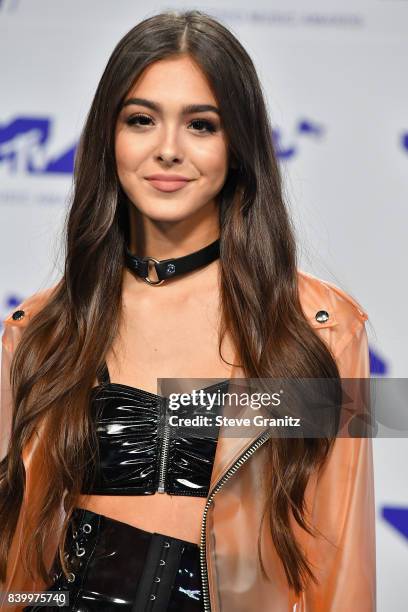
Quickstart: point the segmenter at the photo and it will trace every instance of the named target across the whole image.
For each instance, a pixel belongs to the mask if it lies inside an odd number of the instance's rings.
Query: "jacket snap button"
[[[12,315],[13,320],[18,320],[22,319],[25,315],[25,312],[22,310],[16,310]]]
[[[328,312],[324,310],[321,310],[316,313],[315,318],[319,323],[323,323],[327,321],[329,318],[329,314]]]
[[[74,582],[75,580],[75,574],[71,572],[71,573],[68,574],[67,578],[68,582]]]

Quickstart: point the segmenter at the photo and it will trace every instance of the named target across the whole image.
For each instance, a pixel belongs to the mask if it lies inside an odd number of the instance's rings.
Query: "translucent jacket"
[[[376,609],[375,524],[372,442],[369,438],[337,438],[323,471],[310,477],[306,490],[307,519],[328,538],[310,536],[292,520],[295,535],[319,581],[318,585],[311,583],[299,597],[289,587],[265,520],[262,532],[262,555],[269,581],[262,573],[258,559],[257,538],[265,498],[259,481],[267,457],[265,440],[258,430],[252,438],[223,437],[220,431],[207,504],[202,519],[201,564],[205,610],[213,612],[353,612],[371,612]],[[368,315],[351,297],[335,286],[299,270],[299,290],[302,308],[311,325],[327,345],[336,359],[342,378],[369,378],[369,360],[365,321]],[[40,591],[47,587],[39,579],[34,582],[23,573],[20,561],[20,545],[24,538],[27,511],[41,499],[42,475],[42,458],[46,449],[39,431],[29,442],[23,452],[26,479],[25,494],[9,557],[6,583],[0,586],[0,591]],[[10,432],[12,406],[9,373],[13,353],[25,327],[51,294],[53,286],[28,298],[17,307],[25,312],[24,318],[13,320],[12,313],[5,319],[2,341],[0,459],[5,455]],[[58,526],[48,542],[47,563],[51,565],[59,538]],[[327,320],[316,321],[316,313],[323,310],[329,314]],[[231,376],[244,378],[243,372],[236,368]],[[2,607],[0,602],[0,609],[11,611],[12,607]]]

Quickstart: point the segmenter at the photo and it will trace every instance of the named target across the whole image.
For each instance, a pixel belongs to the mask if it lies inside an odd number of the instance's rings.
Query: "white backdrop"
[[[408,51],[408,2],[403,0],[284,0],[256,0],[250,3],[238,0],[197,4],[149,2],[149,12],[132,0],[30,0],[0,0],[0,262],[0,315],[4,316],[23,298],[57,281],[62,271],[61,229],[71,177],[73,151],[96,87],[110,53],[123,34],[142,19],[167,8],[199,8],[222,20],[238,36],[255,61],[265,90],[285,182],[286,197],[296,220],[301,248],[301,268],[335,283],[356,297],[370,315],[369,334],[373,376],[407,377],[406,305],[408,293],[403,261],[407,262],[407,222],[406,199],[408,179],[408,84],[406,76]],[[374,440],[375,453],[377,516],[378,611],[405,611],[408,605],[405,580],[408,574],[408,483],[406,477],[407,439]]]

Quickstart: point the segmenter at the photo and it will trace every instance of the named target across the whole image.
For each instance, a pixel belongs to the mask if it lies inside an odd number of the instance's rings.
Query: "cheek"
[[[205,172],[212,175],[217,175],[222,174],[225,172],[228,162],[228,156],[227,149],[223,140],[215,141],[206,146],[204,146],[197,151],[196,160],[197,158],[197,164],[200,165]]]
[[[120,133],[116,136],[115,145],[115,155],[118,172],[137,167],[140,161],[141,154],[140,145],[136,146],[135,140],[124,133]]]

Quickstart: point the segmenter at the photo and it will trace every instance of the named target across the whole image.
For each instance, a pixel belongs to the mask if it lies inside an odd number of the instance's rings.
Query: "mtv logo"
[[[313,121],[305,119],[302,119],[297,122],[295,129],[295,135],[292,139],[291,144],[284,144],[284,135],[280,129],[272,129],[272,138],[275,150],[279,159],[284,160],[289,160],[299,154],[300,147],[299,144],[299,135],[311,138],[321,138],[324,136],[325,130],[322,126]]]
[[[47,153],[47,148],[50,139],[51,119],[23,117],[14,119],[8,124],[0,126],[0,173],[5,174],[71,174],[73,170],[76,144],[51,159]]]

